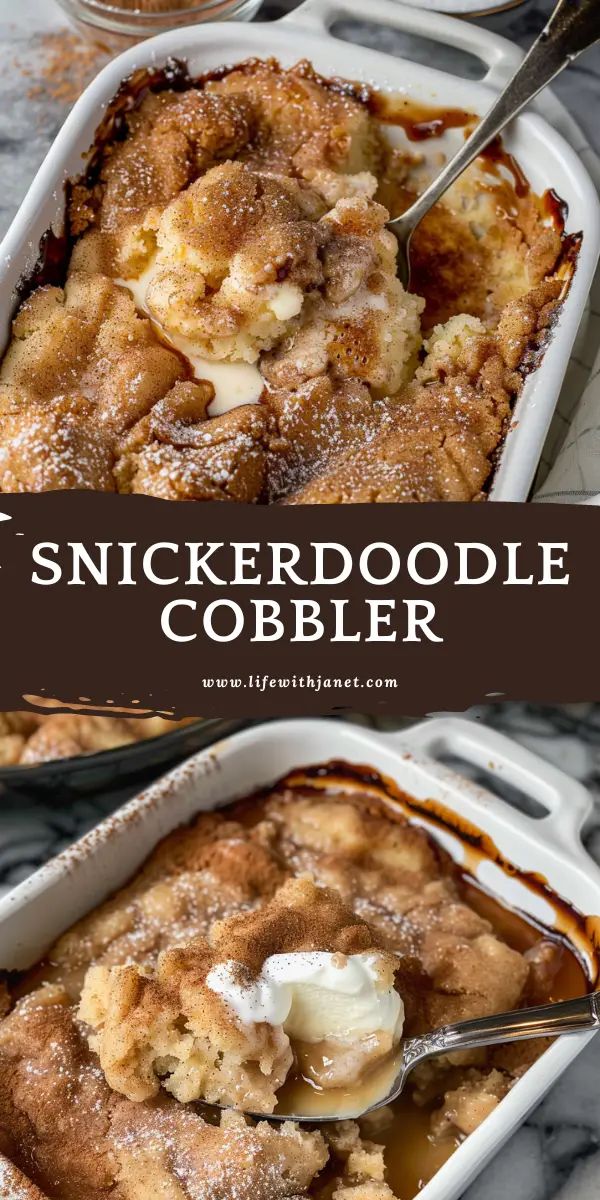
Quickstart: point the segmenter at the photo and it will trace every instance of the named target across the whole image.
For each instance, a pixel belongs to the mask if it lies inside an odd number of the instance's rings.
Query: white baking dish
[[[266,24],[218,23],[179,29],[133,47],[105,67],[76,104],[53,145],[0,249],[0,346],[6,343],[15,306],[17,281],[35,264],[40,239],[49,226],[60,231],[64,213],[63,185],[67,178],[79,175],[104,109],[124,79],[137,67],[162,65],[170,55],[187,60],[192,74],[251,56],[275,56],[288,66],[305,56],[325,75],[337,74],[400,92],[420,102],[450,105],[483,114],[520,55],[508,41],[456,19],[405,7],[394,0],[369,0],[368,19],[465,50],[486,63],[487,71],[482,81],[458,78],[436,69],[341,41],[330,33],[338,18],[365,17],[352,0],[309,0],[282,21]],[[600,245],[600,206],[597,193],[577,154],[558,133],[535,112],[529,111],[514,122],[505,139],[509,150],[515,154],[536,192],[551,187],[569,204],[568,231],[584,230],[584,237],[577,271],[541,366],[529,377],[517,404],[491,490],[493,500],[526,500],[592,283]],[[544,97],[541,108],[555,121],[557,105],[553,98]],[[428,149],[440,149],[436,138]]]
[[[176,769],[18,887],[0,903],[0,969],[23,969],[37,961],[63,930],[129,879],[160,838],[201,811],[210,810],[272,782],[295,767],[319,763],[334,758],[372,766],[418,800],[430,800],[487,833],[503,856],[517,868],[543,875],[553,891],[587,915],[600,913],[600,873],[581,847],[579,833],[592,804],[586,791],[577,783],[505,737],[460,719],[432,719],[412,728],[407,734],[380,734],[330,720],[296,720],[256,726],[216,744]],[[561,1038],[534,1064],[487,1120],[469,1137],[420,1194],[421,1200],[455,1200],[589,1041],[589,1034]],[[511,783],[536,802],[545,814],[541,820],[529,817],[435,761],[448,753],[461,757]],[[554,910],[551,903],[489,861],[480,867],[478,877],[493,894],[548,924],[560,927],[559,906]],[[444,835],[443,842],[459,862],[465,847],[456,836]],[[427,825],[426,810],[419,819]],[[593,954],[587,956],[591,970]]]

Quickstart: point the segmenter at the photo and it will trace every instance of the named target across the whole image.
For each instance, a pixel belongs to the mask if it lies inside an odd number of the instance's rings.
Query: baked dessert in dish
[[[0,1028],[0,1152],[50,1200],[144,1200],[151,1192],[177,1200],[276,1200],[307,1195],[329,1200],[410,1200],[463,1140],[494,1110],[546,1043],[523,1043],[435,1059],[415,1070],[400,1101],[368,1117],[321,1126],[268,1123],[278,1101],[303,1087],[339,1112],[339,1101],[371,1086],[392,1058],[401,1038],[453,1021],[583,993],[590,985],[572,946],[555,933],[537,927],[496,903],[459,870],[438,843],[384,795],[373,772],[346,774],[339,763],[293,774],[273,788],[195,821],[164,839],[128,885],[65,933],[37,966],[22,976],[6,974]],[[253,1107],[268,1118],[252,1120],[233,1110]],[[204,1101],[233,1106],[223,1114]]]
[[[0,368],[0,491],[82,488],[182,499],[283,503],[467,500],[483,497],[524,376],[540,356],[573,267],[576,242],[564,237],[560,205],[554,196],[537,197],[500,145],[464,176],[422,224],[415,239],[413,291],[406,293],[396,276],[396,241],[385,225],[422,187],[425,167],[413,146],[398,147],[388,132],[403,126],[415,140],[439,132],[445,119],[411,115],[410,106],[357,84],[323,79],[305,62],[285,71],[274,61],[253,60],[193,81],[180,66],[129,80],[107,114],[86,174],[69,188],[66,236],[61,245],[51,239],[14,321],[12,337]],[[469,127],[470,114],[451,112],[447,123]]]
[[[160,736],[182,727],[196,718],[190,718],[177,721],[159,717],[146,718],[101,716],[82,713],[43,713],[30,710],[0,713],[0,768],[16,766],[33,766],[61,759],[93,754]]]

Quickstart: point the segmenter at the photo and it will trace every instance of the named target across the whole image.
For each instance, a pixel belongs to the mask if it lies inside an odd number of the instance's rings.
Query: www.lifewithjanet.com
[[[249,675],[245,678],[239,677],[205,677],[202,681],[202,685],[205,690],[234,688],[264,691],[271,689],[306,689],[317,692],[324,690],[344,688],[345,689],[394,689],[398,687],[398,679],[390,677],[370,677],[363,679],[357,676],[351,677],[332,677],[320,675],[306,675],[274,676],[266,675]]]

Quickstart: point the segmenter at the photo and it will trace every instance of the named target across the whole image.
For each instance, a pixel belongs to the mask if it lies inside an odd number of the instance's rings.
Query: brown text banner
[[[148,498],[72,493],[1,497],[0,570],[5,633],[0,708],[23,707],[23,696],[43,696],[97,708],[138,706],[182,715],[273,715],[321,713],[343,708],[377,712],[417,714],[507,698],[559,702],[596,699],[600,685],[598,548],[600,516],[593,508],[504,504],[322,507],[255,507],[221,504],[176,504]]]

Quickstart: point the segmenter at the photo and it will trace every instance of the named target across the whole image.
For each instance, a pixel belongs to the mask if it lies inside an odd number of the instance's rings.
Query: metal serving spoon
[[[439,175],[404,213],[388,222],[387,227],[398,239],[397,275],[407,288],[410,282],[410,243],[412,234],[424,216],[449,187],[504,128],[538,93],[583,52],[600,39],[600,0],[559,0],[547,24],[508,83],[469,137]]]
[[[580,998],[501,1014],[442,1027],[427,1034],[404,1040],[396,1075],[387,1093],[370,1104],[336,1113],[326,1114],[316,1110],[309,1113],[281,1111],[281,1104],[274,1114],[249,1113],[248,1115],[273,1121],[290,1120],[300,1122],[322,1123],[363,1116],[395,1101],[402,1094],[408,1074],[420,1063],[435,1056],[508,1042],[590,1031],[600,1028],[600,990]]]

